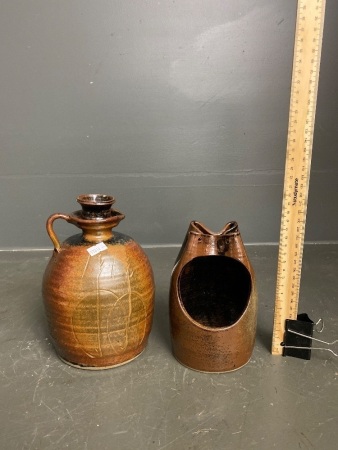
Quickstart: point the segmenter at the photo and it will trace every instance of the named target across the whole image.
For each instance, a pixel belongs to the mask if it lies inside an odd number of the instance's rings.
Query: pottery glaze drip
[[[114,367],[130,361],[139,355],[145,347],[152,325],[154,297],[155,288],[152,269],[148,259],[141,247],[129,236],[112,230],[125,216],[120,212],[111,208],[115,199],[109,195],[99,194],[80,195],[77,200],[81,204],[82,210],[67,214],[56,213],[49,217],[46,225],[48,234],[54,245],[54,252],[46,268],[43,280],[43,299],[51,337],[58,355],[67,363],[81,368],[94,369]],[[63,219],[81,229],[83,233],[72,236],[60,244],[52,226],[56,219]],[[93,252],[98,244],[102,246],[100,252]]]
[[[193,221],[190,225],[172,272],[170,291],[170,321],[172,344],[174,356],[184,365],[195,370],[207,372],[223,372],[235,370],[245,365],[250,359],[254,346],[257,316],[257,296],[254,272],[245,250],[237,223],[230,222],[218,233],[213,232],[199,222]]]

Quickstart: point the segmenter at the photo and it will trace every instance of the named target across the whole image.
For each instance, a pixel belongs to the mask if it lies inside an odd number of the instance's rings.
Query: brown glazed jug
[[[152,326],[154,295],[154,282],[152,269],[147,257],[140,246],[129,236],[112,230],[126,216],[111,207],[115,200],[112,196],[99,194],[79,195],[77,199],[83,209],[69,214],[56,213],[49,217],[46,225],[48,234],[54,245],[54,252],[46,268],[43,280],[43,299],[51,337],[57,353],[64,362],[74,366],[86,369],[100,369],[113,367],[126,363],[139,355],[145,347]],[[53,224],[56,219],[63,219],[81,229],[82,233],[71,236],[61,245],[53,229]]]
[[[236,370],[245,365],[250,359],[254,345],[256,330],[257,302],[256,284],[252,267],[246,254],[237,223],[231,221],[218,233],[212,232],[201,223],[193,221],[190,225],[172,273],[170,292],[170,322],[173,353],[177,360],[187,367],[204,372],[224,372]]]

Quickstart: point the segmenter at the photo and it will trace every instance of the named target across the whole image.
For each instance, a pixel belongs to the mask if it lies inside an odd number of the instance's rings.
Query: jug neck
[[[97,243],[98,243],[110,240],[113,236],[112,227],[112,225],[107,226],[102,226],[103,224],[96,226],[86,226],[86,224],[76,224],[82,229],[83,235],[83,239],[88,242]]]
[[[77,201],[81,204],[82,210],[73,212],[70,217],[73,224],[82,229],[83,233],[83,237],[85,241],[96,243],[102,242],[110,240],[113,236],[112,228],[116,227],[120,221],[124,219],[125,215],[111,207],[115,200],[112,196],[100,194],[86,194],[78,196]]]

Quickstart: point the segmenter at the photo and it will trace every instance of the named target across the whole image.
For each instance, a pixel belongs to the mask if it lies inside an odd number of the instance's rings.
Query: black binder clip
[[[285,325],[284,342],[280,343],[283,347],[283,356],[289,356],[307,360],[311,360],[311,350],[325,350],[331,352],[333,355],[338,357],[338,353],[334,352],[331,348],[321,347],[312,347],[312,342],[314,341],[322,343],[328,346],[337,345],[338,340],[331,342],[327,342],[313,337],[313,331],[320,333],[323,331],[324,327],[323,319],[319,319],[317,323],[314,323],[305,313],[297,315],[297,320],[286,319]]]

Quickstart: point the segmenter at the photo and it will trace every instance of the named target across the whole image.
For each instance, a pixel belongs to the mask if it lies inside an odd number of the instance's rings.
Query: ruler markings
[[[272,344],[272,354],[282,355],[282,346],[280,345],[283,340],[286,319],[296,319],[298,311],[299,296],[308,196],[314,128],[321,51],[325,9],[325,0],[298,0],[297,13],[289,115],[282,210],[278,262],[275,307]]]

